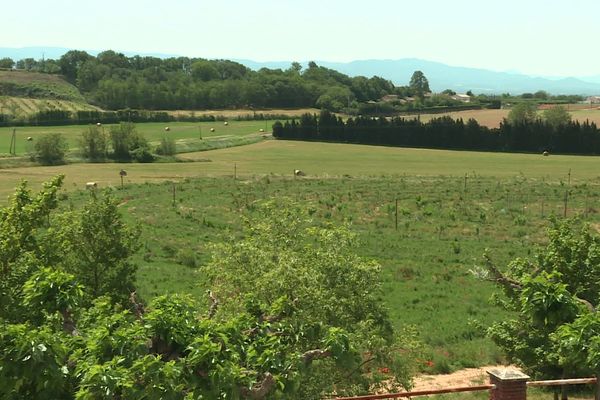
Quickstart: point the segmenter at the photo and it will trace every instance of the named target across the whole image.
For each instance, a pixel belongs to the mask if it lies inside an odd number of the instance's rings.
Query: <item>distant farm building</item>
[[[586,99],[587,104],[588,103],[593,104],[600,104],[600,96],[591,96]]]
[[[469,95],[465,94],[454,94],[456,95],[452,95],[451,97],[453,100],[460,101],[464,103],[470,103],[471,99],[471,98]]]
[[[385,102],[393,102],[398,101],[399,97],[398,95],[389,94],[384,96],[380,99],[380,101]]]

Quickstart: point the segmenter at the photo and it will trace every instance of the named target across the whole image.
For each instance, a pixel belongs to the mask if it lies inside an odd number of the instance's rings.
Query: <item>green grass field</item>
[[[116,186],[120,184],[119,170],[124,167],[128,172],[127,183],[157,182],[196,177],[215,177],[232,176],[235,168],[239,177],[273,174],[291,176],[294,169],[301,169],[310,176],[329,177],[341,177],[345,175],[356,177],[405,176],[449,176],[462,177],[466,174],[504,179],[520,176],[536,180],[556,183],[567,181],[570,170],[573,183],[600,183],[600,172],[597,158],[589,156],[557,156],[544,157],[540,155],[452,151],[302,142],[268,140],[252,145],[178,155],[180,159],[187,162],[143,164],[120,164],[112,163],[90,164],[75,164],[47,167],[25,167],[0,169],[0,197],[5,198],[22,178],[37,184],[58,173],[66,174],[67,188],[72,189],[82,188],[87,181],[96,181],[102,186]],[[157,136],[161,134],[159,124],[156,128]],[[66,127],[73,130],[75,136],[78,131],[73,127]],[[260,126],[261,122],[249,122]],[[250,130],[258,127],[250,125]]]
[[[266,175],[254,178],[246,177],[235,181],[230,177],[184,179],[175,184],[130,184],[115,193],[121,200],[121,208],[131,223],[141,226],[143,250],[135,257],[139,266],[139,291],[146,298],[169,292],[188,292],[200,297],[204,295],[202,267],[210,257],[211,245],[239,233],[241,216],[253,213],[255,203],[273,197],[285,198],[311,206],[315,221],[340,223],[350,222],[360,238],[358,254],[381,262],[384,272],[384,297],[394,321],[398,326],[409,324],[417,327],[426,346],[422,370],[442,373],[457,369],[501,362],[503,355],[485,336],[485,326],[506,316],[488,301],[494,289],[491,284],[479,280],[469,272],[482,262],[482,253],[489,248],[494,260],[501,266],[517,256],[533,256],[532,249],[545,241],[546,218],[551,214],[562,216],[565,185],[519,176],[502,178],[469,176],[466,191],[463,177],[376,176],[372,177],[297,178]],[[592,224],[599,223],[600,185],[571,183],[568,215],[580,215]],[[80,203],[89,195],[83,191],[65,195],[68,203]],[[398,230],[395,221],[395,202],[398,198]],[[173,185],[175,189],[175,201],[173,205]]]
[[[484,250],[488,247],[499,266],[518,256],[530,256],[534,247],[544,242],[548,215],[563,215],[565,190],[569,190],[568,215],[580,215],[595,227],[600,226],[600,175],[595,157],[559,156],[466,152],[268,140],[252,145],[179,155],[183,162],[144,164],[74,164],[61,166],[0,169],[0,195],[5,198],[21,179],[27,179],[35,185],[58,173],[66,173],[64,207],[82,202],[89,194],[81,190],[87,181],[97,181],[100,187],[120,187],[119,169],[125,168],[128,172],[124,188],[115,191],[127,220],[142,228],[142,249],[138,255],[140,293],[147,298],[166,292],[189,292],[196,295],[204,294],[202,266],[210,256],[210,244],[239,233],[241,215],[253,212],[254,202],[273,197],[286,197],[313,207],[316,220],[351,223],[362,243],[357,250],[361,255],[378,260],[384,268],[386,301],[396,325],[409,324],[419,327],[426,349],[424,371],[439,372],[499,362],[503,356],[484,335],[485,325],[505,316],[488,302],[494,287],[477,279],[468,271],[480,263]],[[145,128],[158,139],[164,132],[164,125]],[[189,125],[172,125],[171,135],[183,135]],[[293,169],[304,170],[308,176],[293,178]],[[398,203],[398,230],[395,219],[395,199]],[[251,122],[248,128],[255,129],[262,123]],[[215,135],[226,128],[220,123]],[[177,199],[173,205],[173,185]]]
[[[260,136],[260,128],[269,133],[274,121],[264,120],[266,121],[232,121],[226,126],[221,122],[209,122],[195,123],[183,122],[161,123],[148,123],[136,124],[136,127],[152,145],[157,145],[165,135],[174,138],[178,146],[178,152],[190,151],[203,149],[202,140],[209,142],[225,141],[233,137]],[[17,156],[25,156],[31,151],[36,140],[44,135],[57,132],[62,134],[66,138],[72,153],[76,153],[81,135],[84,130],[88,129],[89,125],[72,125],[68,126],[32,127],[10,127],[0,128],[0,154],[8,155],[12,134],[15,129],[17,139],[16,150]],[[111,125],[106,124],[102,127],[108,134]],[[28,136],[32,138],[32,142],[27,141]],[[167,125],[170,130],[165,132]],[[218,148],[227,146],[215,146]],[[210,132],[211,128],[215,131]]]

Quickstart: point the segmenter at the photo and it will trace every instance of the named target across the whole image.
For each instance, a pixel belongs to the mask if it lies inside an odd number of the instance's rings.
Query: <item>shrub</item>
[[[156,148],[156,153],[160,155],[172,155],[176,154],[176,145],[175,141],[172,137],[168,136],[166,136],[161,139],[161,141],[160,145]]]
[[[110,134],[113,152],[113,157],[118,160],[127,161],[133,159],[140,162],[150,162],[154,160],[154,158],[148,149],[148,144],[143,135],[137,132],[134,124],[130,123],[122,123],[117,126],[112,126],[110,130]]]
[[[108,143],[107,138],[103,130],[96,126],[91,126],[82,132],[80,139],[80,143],[82,155],[85,158],[92,161],[105,159],[108,151]]]
[[[35,149],[34,158],[39,162],[45,165],[55,165],[64,163],[65,156],[68,149],[68,145],[65,138],[59,133],[52,133],[40,137],[35,144]]]
[[[148,147],[146,146],[142,146],[144,147],[138,147],[134,149],[129,152],[130,158],[132,160],[142,163],[148,163],[153,162],[155,158],[153,154],[150,152]]]
[[[182,249],[177,252],[177,259],[178,263],[186,266],[192,268],[196,268],[198,265],[198,261],[196,255],[196,254],[193,250],[189,249]]]

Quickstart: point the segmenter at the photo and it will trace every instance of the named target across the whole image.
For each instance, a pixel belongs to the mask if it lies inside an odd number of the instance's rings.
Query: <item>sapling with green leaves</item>
[[[540,250],[534,260],[516,259],[509,264],[506,270],[502,271],[492,263],[491,259],[486,255],[486,269],[480,272],[484,277],[497,283],[502,289],[504,296],[497,296],[498,303],[513,313],[514,317],[494,324],[489,330],[490,337],[508,354],[510,360],[519,364],[535,377],[548,379],[555,378],[580,377],[599,373],[600,359],[598,334],[600,330],[600,320],[597,309],[600,299],[600,237],[592,233],[587,225],[582,225],[575,220],[560,221],[554,218],[548,231],[549,241],[545,248]]]

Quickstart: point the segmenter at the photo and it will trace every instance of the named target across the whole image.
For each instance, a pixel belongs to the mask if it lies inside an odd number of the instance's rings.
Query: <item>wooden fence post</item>
[[[395,229],[397,232],[398,228],[398,200],[396,197],[395,202]]]

